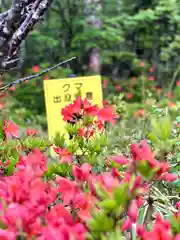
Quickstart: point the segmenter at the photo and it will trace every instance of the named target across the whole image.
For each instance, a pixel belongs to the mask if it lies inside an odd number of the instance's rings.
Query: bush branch
[[[25,81],[28,81],[32,79],[37,78],[47,73],[48,72],[53,70],[64,64],[65,64],[75,59],[77,57],[73,57],[69,59],[61,62],[51,67],[46,69],[39,73],[32,75],[19,79],[16,80],[11,83],[8,84],[0,88],[0,92],[7,90],[14,85],[19,84]]]

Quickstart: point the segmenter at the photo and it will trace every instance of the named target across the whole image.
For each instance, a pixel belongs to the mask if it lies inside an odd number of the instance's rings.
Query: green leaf
[[[155,136],[152,132],[148,134],[148,138],[152,141],[153,144],[155,144],[159,143],[159,140],[156,135]]]
[[[155,137],[161,139],[162,141],[166,141],[169,137],[171,133],[172,129],[172,122],[169,116],[167,117],[163,117],[159,119],[152,118],[151,120],[152,130],[151,135],[153,136],[153,140]]]
[[[59,147],[62,148],[66,147],[65,146],[65,134],[63,134],[57,133],[55,136],[54,140],[54,144]]]
[[[12,175],[12,174],[14,170],[14,168],[17,162],[17,159],[12,157],[10,159],[10,164],[7,166],[6,171],[6,175],[8,176]]]
[[[91,230],[97,232],[95,231],[100,232],[107,232],[112,231],[114,224],[114,219],[110,217],[107,217],[105,213],[103,211],[95,214],[93,219],[90,221],[88,225]]]
[[[161,136],[162,140],[166,141],[170,135],[172,130],[172,122],[169,117],[165,117],[167,118],[164,118],[160,120],[161,122],[159,123],[161,131]]]
[[[49,147],[51,143],[49,140],[38,138],[40,137],[38,137],[29,136],[24,140],[23,145],[26,149],[40,149],[40,151],[45,151],[47,147]]]
[[[178,233],[180,233],[180,224],[178,218],[177,218],[173,215],[172,214],[170,218],[173,231],[173,232]]]
[[[115,231],[109,233],[107,239],[108,240],[123,240],[124,239],[121,232],[119,227],[118,226],[115,230]]]
[[[128,183],[124,183],[122,184],[114,190],[114,197],[116,201],[117,205],[126,205],[129,199],[128,192],[129,185]]]
[[[141,160],[137,166],[137,169],[142,176],[146,179],[150,179],[152,178],[154,174],[158,169],[157,170],[155,169],[152,170],[152,169],[149,165],[148,161],[144,160]]]
[[[99,197],[104,200],[105,199],[107,199],[109,197],[107,192],[101,188],[98,184],[95,184],[94,186],[96,190],[96,192],[98,196]]]
[[[111,199],[106,199],[103,201],[99,203],[101,204],[99,204],[102,209],[103,207],[106,211],[110,212],[108,211],[113,211],[117,206],[116,201]]]
[[[72,168],[72,166],[68,164],[62,164],[52,163],[54,164],[50,164],[48,167],[48,171],[45,172],[44,176],[48,178],[50,178],[54,175],[58,175],[63,177],[67,177],[71,176]]]

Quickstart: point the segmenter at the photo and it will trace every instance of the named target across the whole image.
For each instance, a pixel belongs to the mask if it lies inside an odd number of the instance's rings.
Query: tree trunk
[[[85,0],[85,14],[87,18],[88,24],[91,25],[89,26],[95,30],[93,31],[99,31],[102,25],[102,22],[100,18],[100,14],[102,9],[102,4],[101,0]],[[91,49],[89,56],[89,67],[91,71],[95,74],[99,74],[101,70],[100,50],[98,47],[96,48]],[[93,41],[93,39],[90,40]]]

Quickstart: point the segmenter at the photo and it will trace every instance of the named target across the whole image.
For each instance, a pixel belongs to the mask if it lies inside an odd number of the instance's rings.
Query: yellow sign
[[[88,77],[82,77],[52,80],[45,80],[44,83],[46,110],[48,125],[48,130],[49,138],[52,139],[58,133],[65,133],[65,123],[61,114],[61,109],[68,105],[74,101],[76,97],[78,92],[82,92],[81,93],[82,98],[86,97],[90,100],[95,104],[100,105],[102,104],[102,97],[101,76],[92,76]]]

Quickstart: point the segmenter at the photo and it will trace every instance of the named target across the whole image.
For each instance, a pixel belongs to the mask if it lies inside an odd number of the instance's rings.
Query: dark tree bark
[[[102,26],[102,22],[99,16],[102,10],[102,0],[86,0],[85,3],[85,15],[86,13],[88,23],[94,30],[95,31],[99,30]],[[96,74],[99,74],[101,71],[101,65],[100,54],[100,50],[98,47],[96,48],[91,49],[89,56],[89,66],[92,72]]]
[[[21,45],[28,35],[33,29],[37,23],[41,20],[43,15],[47,11],[51,4],[53,0],[12,0],[12,4],[9,10],[5,12],[0,14],[0,70],[1,72],[12,69],[17,67],[19,63],[19,53]]]

